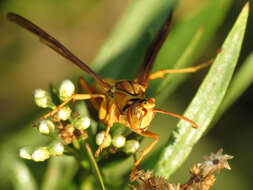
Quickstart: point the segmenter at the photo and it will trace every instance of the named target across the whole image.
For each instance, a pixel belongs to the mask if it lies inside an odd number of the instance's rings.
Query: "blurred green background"
[[[0,5],[0,83],[1,88],[0,99],[0,153],[1,157],[0,170],[0,189],[21,189],[14,186],[16,182],[14,176],[13,165],[24,166],[18,157],[18,149],[22,146],[46,141],[31,126],[32,121],[41,114],[34,104],[32,96],[34,88],[42,88],[47,89],[50,82],[57,84],[61,81],[68,78],[75,80],[84,72],[74,66],[51,50],[43,45],[31,34],[17,26],[6,21],[5,14],[10,11],[17,13],[31,20],[54,36],[88,64],[95,58],[97,52],[127,8],[135,0],[78,0],[74,1],[44,0],[33,1],[29,0],[18,1],[10,0],[1,0]],[[202,161],[202,156],[216,151],[222,147],[225,152],[236,157],[229,162],[233,171],[222,171],[213,189],[253,189],[252,163],[253,159],[253,153],[252,149],[253,143],[252,137],[253,131],[251,117],[253,113],[253,90],[252,85],[223,115],[212,128],[195,147],[190,157],[170,180],[174,182],[183,183],[189,178],[188,170],[194,163]],[[212,38],[205,46],[204,50],[195,62],[200,63],[214,57],[246,1],[242,0],[232,1],[224,19]],[[169,97],[167,105],[161,106],[166,110],[177,113],[182,113],[194,95],[206,71],[201,71],[192,75]],[[181,0],[175,9],[175,15],[174,24],[191,16],[211,0]],[[177,120],[158,115],[151,127],[151,131],[156,132],[161,136],[160,145],[167,139],[171,130],[176,124]],[[253,50],[253,17],[250,13],[247,29],[241,55],[239,61],[239,66]],[[46,169],[46,163],[36,163],[26,162],[40,185]],[[163,123],[169,124],[171,129],[164,128]],[[106,77],[114,76],[114,73],[107,72]],[[177,44],[171,44],[175,49]]]

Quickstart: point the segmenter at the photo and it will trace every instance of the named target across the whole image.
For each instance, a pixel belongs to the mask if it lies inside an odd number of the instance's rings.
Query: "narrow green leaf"
[[[95,171],[96,177],[97,177],[102,189],[102,190],[106,190],[103,180],[102,176],[96,161],[91,150],[91,149],[87,143],[86,142],[85,147],[86,148],[91,164]]]
[[[162,69],[175,68],[179,68],[175,66],[181,61],[182,53],[190,50],[186,49],[192,48],[190,52],[184,62],[180,64],[180,68],[190,67],[202,52],[209,42],[220,25],[223,21],[232,1],[230,0],[212,0],[207,3],[199,10],[191,16],[181,20],[177,21],[173,27],[171,32],[168,37],[159,54],[153,69],[154,71]],[[187,77],[190,74],[173,74],[165,76],[165,79],[152,81],[150,84],[149,90],[151,90],[155,92],[156,97],[159,102],[163,102]],[[191,48],[189,44],[191,43],[194,36],[201,26],[203,29],[203,33],[200,37],[196,42]]]
[[[78,167],[78,165],[75,159],[71,157],[69,157],[63,156],[65,157],[51,158],[46,171],[45,176],[43,180],[41,189],[44,190],[52,189],[57,190],[57,189],[61,190],[62,189],[71,183],[74,176],[77,171]]]
[[[13,159],[11,165],[8,166],[10,166],[10,170],[12,171],[10,179],[11,180],[15,190],[35,190],[37,189],[37,185],[35,180],[33,176],[26,165],[25,164],[25,163],[17,159]]]
[[[159,158],[160,158],[155,167],[155,171],[157,175],[166,177],[167,178],[180,166],[190,153],[193,147],[204,133],[212,120],[218,108],[222,101],[227,89],[236,65],[239,55],[246,27],[249,10],[249,3],[247,3],[243,9],[234,25],[222,46],[222,52],[217,57],[208,74],[202,83],[196,95],[184,115],[199,124],[199,129],[193,129],[189,123],[183,120],[181,120],[169,139],[166,147],[161,154]]]
[[[124,14],[119,22],[116,26],[112,33],[104,44],[92,64],[94,68],[99,70],[106,64],[110,63],[111,64],[102,71],[102,75],[110,73],[111,77],[115,78],[120,74],[122,70],[125,66],[129,67],[130,65],[132,66],[129,73],[124,69],[124,73],[125,75],[130,73],[133,72],[133,67],[136,68],[136,64],[140,64],[140,60],[143,56],[149,43],[154,36],[165,19],[171,10],[173,5],[178,1],[176,0],[139,0],[137,1],[133,1]],[[147,35],[149,31],[151,39]]]
[[[223,113],[240,97],[243,93],[253,82],[253,51],[248,57],[239,70],[235,75],[228,90],[223,102],[222,102],[221,106],[216,115],[216,118],[214,119],[218,120]]]

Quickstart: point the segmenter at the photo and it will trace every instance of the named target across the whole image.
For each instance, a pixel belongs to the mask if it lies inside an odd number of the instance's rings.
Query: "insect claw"
[[[100,151],[101,151],[98,147],[98,149],[95,153],[95,157],[99,157]]]
[[[130,180],[132,183],[135,179],[135,172],[136,168],[133,168],[130,174]]]

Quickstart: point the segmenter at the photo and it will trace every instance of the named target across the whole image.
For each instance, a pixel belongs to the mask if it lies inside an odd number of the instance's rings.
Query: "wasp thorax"
[[[154,98],[149,98],[151,99],[140,99],[135,101],[128,109],[128,120],[130,124],[130,128],[138,130],[139,129],[145,130],[150,124],[150,123],[153,119],[155,114],[153,110],[155,107],[155,102]]]

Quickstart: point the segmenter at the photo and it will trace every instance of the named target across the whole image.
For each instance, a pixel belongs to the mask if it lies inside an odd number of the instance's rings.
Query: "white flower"
[[[113,146],[117,148],[120,148],[124,146],[126,141],[126,138],[124,136],[120,135],[117,135],[113,137],[112,142]]]
[[[97,145],[101,145],[103,141],[105,133],[105,131],[102,131],[96,135],[96,143]],[[107,137],[105,140],[103,147],[105,148],[109,146],[110,146],[111,142],[111,137],[109,133]]]
[[[64,82],[63,80],[59,88],[59,98],[63,101],[64,101],[74,94],[75,88],[74,83],[73,85],[72,81],[68,80],[64,80]]]
[[[50,147],[50,153],[55,156],[58,156],[63,155],[64,151],[64,145],[60,142],[53,142]]]
[[[78,118],[74,123],[74,127],[80,130],[84,130],[88,128],[90,126],[91,122],[90,118],[88,117],[80,117],[82,118]]]
[[[53,104],[52,99],[50,95],[47,91],[44,90],[39,88],[40,89],[35,89],[34,94],[34,99],[37,106],[44,108],[49,108],[47,107],[54,108],[55,108],[55,105]]]
[[[126,143],[124,147],[124,152],[128,154],[132,154],[136,152],[138,149],[140,145],[138,141],[136,140],[130,140],[126,141]]]
[[[32,148],[30,147],[24,147],[20,149],[19,152],[19,156],[24,159],[32,159]]]
[[[39,148],[32,153],[32,160],[34,160],[36,162],[40,162],[44,161],[50,157],[50,153],[47,147],[41,147]]]
[[[58,114],[59,119],[64,120],[70,119],[69,118],[71,115],[72,110],[71,109],[69,106],[66,106],[64,107],[58,111],[57,116]]]
[[[55,127],[54,123],[50,120],[44,120],[40,121],[38,128],[40,133],[46,135],[52,135],[54,133]]]

